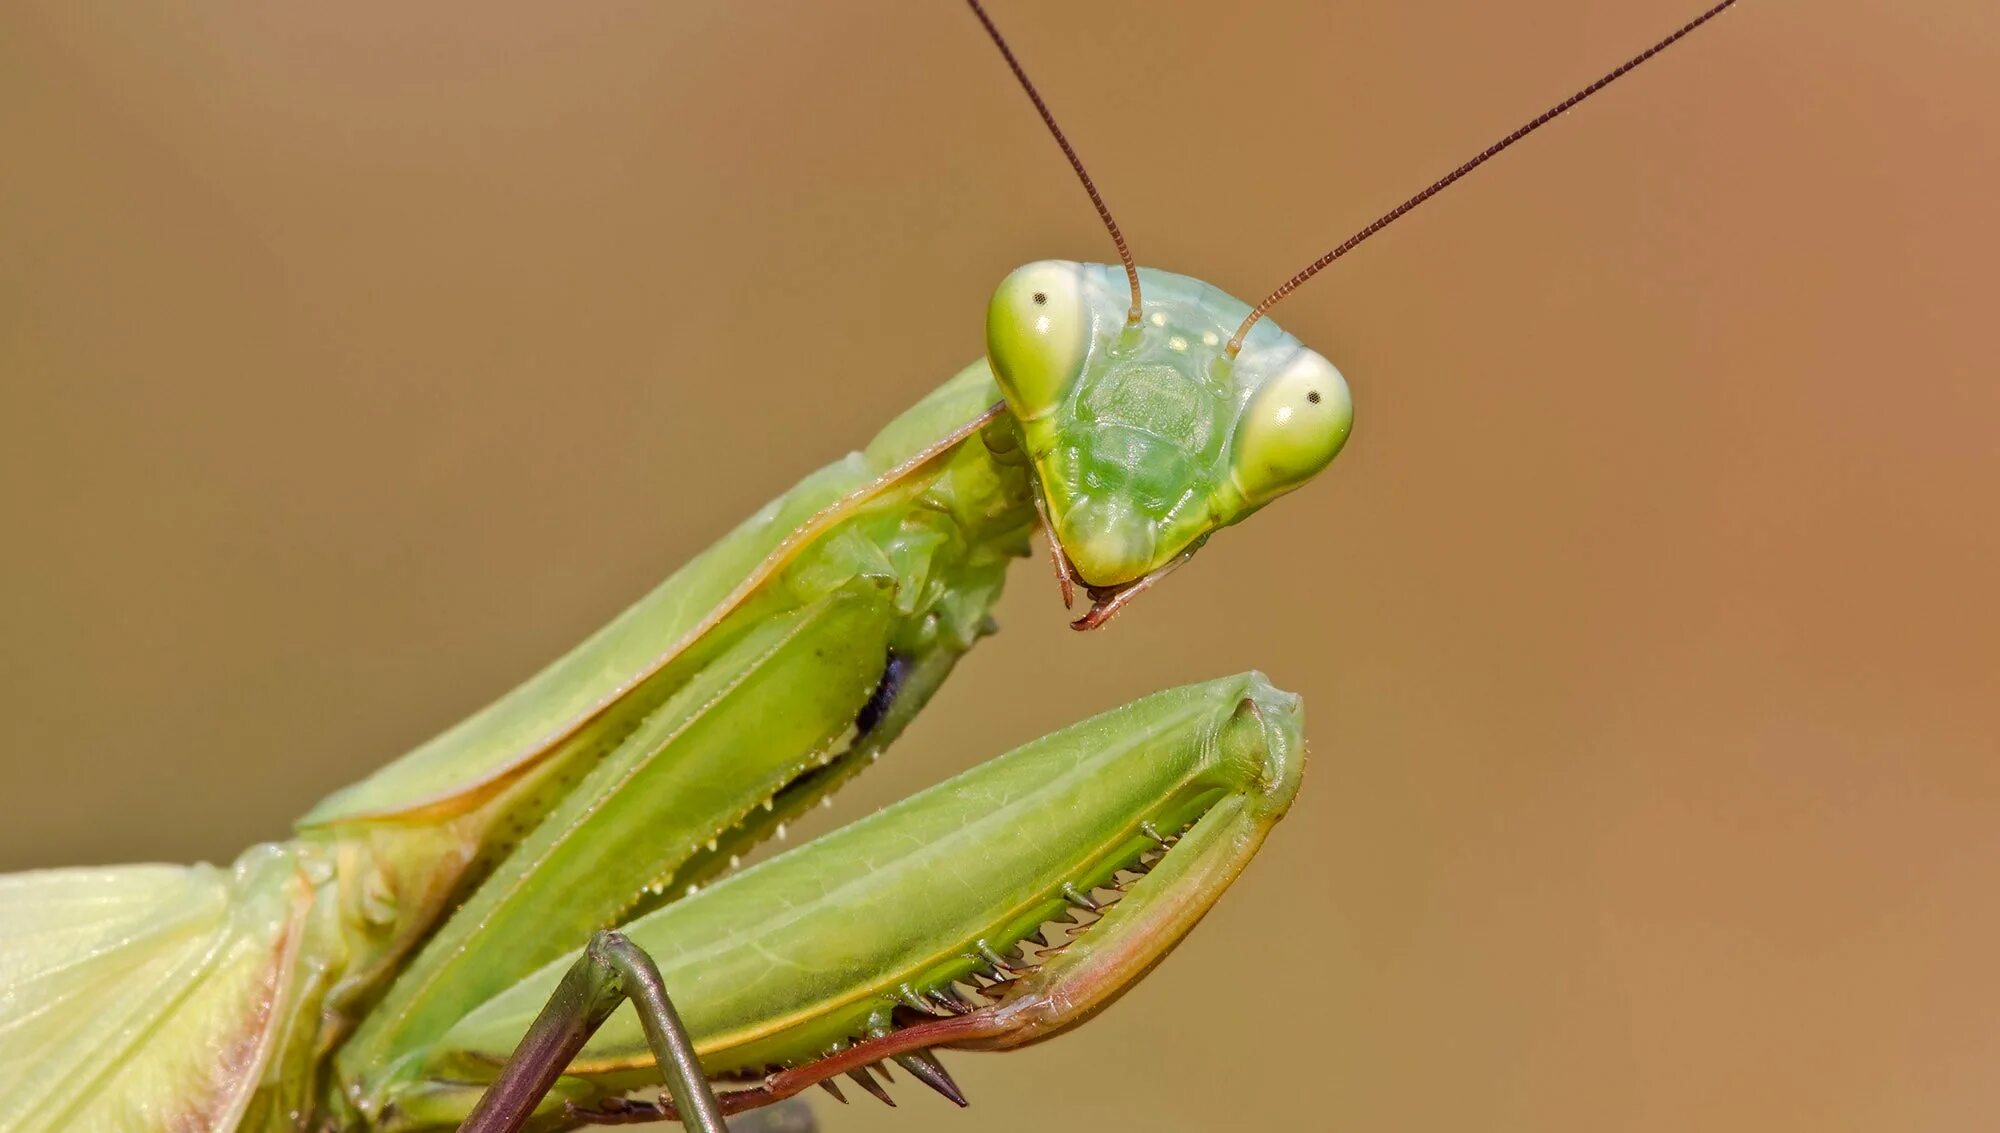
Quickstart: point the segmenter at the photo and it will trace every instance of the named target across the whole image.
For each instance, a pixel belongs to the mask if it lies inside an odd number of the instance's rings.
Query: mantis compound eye
[[[1261,504],[1302,484],[1326,466],[1342,448],[1352,428],[1352,399],[1344,378],[1325,358],[1310,350],[1300,349],[1295,357],[1254,392],[1239,416],[1231,445],[1232,477],[1248,503]]]
[[[1075,379],[1087,355],[1092,323],[1082,284],[1083,265],[1059,261],[1041,261],[1018,268],[1001,283],[989,305],[987,319],[987,349],[989,361],[1011,412],[1023,422],[1041,417],[1057,407]]]

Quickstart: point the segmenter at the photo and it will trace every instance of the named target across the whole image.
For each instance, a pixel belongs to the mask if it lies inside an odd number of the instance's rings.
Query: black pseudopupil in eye
[[[1044,305],[1047,301],[1047,297],[1046,293],[1037,291],[1033,294],[1032,298],[1034,303],[1038,305]]]
[[[1317,390],[1309,391],[1308,396],[1309,403],[1318,404],[1321,400],[1321,395]]]

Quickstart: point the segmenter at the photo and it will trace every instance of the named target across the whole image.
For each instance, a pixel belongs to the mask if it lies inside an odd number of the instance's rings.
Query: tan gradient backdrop
[[[843,818],[1145,689],[1256,665],[1309,698],[1314,763],[1294,815],[1207,926],[1141,990],[1080,1033],[1023,1055],[954,1060],[976,1105],[962,1117],[927,1095],[831,1115],[832,1130],[1764,1130],[1954,1130],[1990,1126],[2000,1102],[2000,649],[2000,404],[1991,360],[2000,17],[1989,3],[1751,2],[1379,239],[1286,304],[1281,319],[1349,373],[1360,427],[1331,476],[1224,539],[1104,635],[1072,637],[1039,562],[1018,571],[1003,623],[883,769],[841,801]],[[227,856],[549,659],[794,477],[847,449],[978,350],[984,296],[1020,260],[1108,253],[1087,204],[968,15],[953,5],[46,3],[8,4],[0,27],[0,866]],[[995,1],[1145,259],[1251,295],[1492,138],[1690,14],[1687,0],[1206,5]]]

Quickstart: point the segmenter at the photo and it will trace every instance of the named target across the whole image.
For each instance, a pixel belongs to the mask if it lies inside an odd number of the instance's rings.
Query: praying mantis
[[[16,1084],[0,1104],[0,1129],[508,1129],[672,1117],[713,1132],[726,1112],[778,1099],[889,1060],[956,1101],[958,1091],[931,1050],[1022,1046],[1088,1020],[1159,961],[1211,907],[1294,799],[1303,749],[1300,705],[1254,673],[1168,690],[1051,735],[820,841],[733,874],[747,850],[864,768],[901,732],[988,627],[1006,570],[1043,530],[1064,601],[1084,594],[1078,629],[1099,629],[1201,549],[1207,539],[1302,486],[1330,464],[1352,430],[1351,395],[1338,369],[1264,316],[1313,274],[1466,173],[1728,7],[1725,2],[1499,142],[1342,243],[1253,307],[1186,276],[1138,267],[1095,185],[983,9],[971,5],[1079,175],[1120,253],[1116,266],[1034,261],[1003,280],[987,310],[985,354],[886,426],[862,451],[808,476],[563,658],[477,715],[314,808],[289,842],[253,848],[231,866],[46,871],[1,879],[0,1066]]]

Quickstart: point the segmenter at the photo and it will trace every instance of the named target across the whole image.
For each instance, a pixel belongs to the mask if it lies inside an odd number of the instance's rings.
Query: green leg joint
[[[726,1133],[722,1110],[702,1071],[691,1042],[665,990],[658,969],[648,955],[617,931],[596,933],[580,960],[569,970],[496,1079],[461,1126],[460,1133],[515,1133],[526,1124],[565,1068],[617,1006],[629,998],[635,1007],[682,1124],[695,1133]]]

